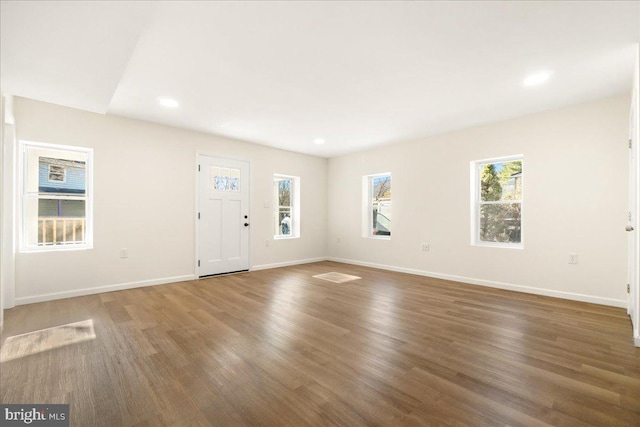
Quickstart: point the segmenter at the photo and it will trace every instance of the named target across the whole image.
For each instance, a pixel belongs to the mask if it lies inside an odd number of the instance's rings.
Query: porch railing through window
[[[86,218],[72,218],[50,217],[40,217],[38,220],[38,246],[63,245],[68,245],[72,244],[85,243],[86,222]]]

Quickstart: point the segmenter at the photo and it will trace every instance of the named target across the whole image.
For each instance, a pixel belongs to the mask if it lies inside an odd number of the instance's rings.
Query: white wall
[[[194,272],[194,172],[196,152],[250,159],[252,163],[251,210],[251,264],[253,269],[328,256],[338,260],[384,266],[403,271],[626,307],[626,289],[627,141],[629,97],[625,95],[425,139],[417,142],[397,144],[328,160],[155,124],[80,111],[16,97],[14,108],[18,139],[95,148],[95,248],[87,251],[18,254],[16,261],[16,303],[24,303],[128,286],[191,278]],[[525,155],[524,250],[470,246],[469,161],[516,154]],[[390,241],[361,238],[361,175],[389,171],[393,174],[393,235]],[[300,239],[272,240],[272,208],[263,208],[263,202],[271,202],[273,173],[301,176],[303,221]],[[579,265],[567,264],[568,252],[579,253]],[[121,247],[129,248],[129,259],[118,258]],[[422,242],[430,243],[430,252],[420,251]]]
[[[4,229],[4,215],[5,207],[3,202],[4,196],[4,146],[4,130],[5,100],[2,92],[0,89],[0,332],[2,332],[4,319],[4,288],[3,269],[5,264],[4,257],[5,250]]]
[[[624,231],[628,209],[627,148],[629,96],[625,95],[429,138],[418,142],[404,143],[329,159],[328,218],[331,225],[328,244],[329,253],[334,259],[364,264],[385,265],[393,269],[465,281],[626,307],[627,259],[627,237]],[[517,154],[524,154],[524,203],[523,224],[524,250],[471,246],[470,241],[470,161]],[[361,237],[361,179],[363,175],[392,171],[393,227],[391,241]],[[568,265],[568,252],[579,253],[579,265]],[[422,242],[431,244],[429,253],[421,251]]]
[[[135,120],[96,114],[22,98],[14,98],[17,139],[94,148],[94,249],[68,252],[19,253],[16,258],[16,300],[18,304],[128,286],[191,278],[194,273],[195,195],[196,152],[251,160],[251,262],[252,268],[319,258],[326,256],[326,159]],[[264,207],[264,201],[272,202],[273,173],[299,176],[301,180],[301,208],[304,215],[299,239],[273,240],[272,209]],[[120,248],[129,248],[129,259],[119,259]],[[264,246],[267,239],[271,239],[270,246]]]

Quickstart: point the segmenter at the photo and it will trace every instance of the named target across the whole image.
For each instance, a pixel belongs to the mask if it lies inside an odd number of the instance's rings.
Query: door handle
[[[246,227],[247,227],[251,224],[245,222],[244,225]]]
[[[629,232],[634,230],[634,227],[630,226],[632,225],[628,225],[625,227],[625,231]]]

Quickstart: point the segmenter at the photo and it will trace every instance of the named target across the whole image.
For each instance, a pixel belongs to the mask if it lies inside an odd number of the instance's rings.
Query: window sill
[[[78,251],[85,250],[89,250],[93,249],[93,245],[83,245],[81,246],[65,246],[59,247],[61,246],[39,247],[26,247],[20,248],[19,253],[37,253],[60,252]]]
[[[301,237],[299,236],[274,236],[274,240],[282,240],[297,239]]]
[[[365,238],[376,240],[391,240],[391,236],[362,236]]]
[[[524,249],[524,245],[521,243],[517,244],[513,243],[514,244],[504,243],[481,242],[475,242],[471,244],[472,246],[483,247],[495,248],[504,249]]]

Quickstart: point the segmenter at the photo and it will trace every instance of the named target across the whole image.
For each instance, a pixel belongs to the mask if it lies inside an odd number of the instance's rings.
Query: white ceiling
[[[640,42],[640,2],[117,2],[1,2],[0,83],[4,92],[86,110],[157,122],[231,137],[290,150],[329,157],[382,144],[405,141],[630,91],[636,43]],[[548,83],[538,87],[524,87],[522,81],[528,74],[542,70],[554,71]],[[181,107],[171,110],[157,105],[159,95],[177,99]],[[322,147],[312,143],[319,136],[327,141]]]

